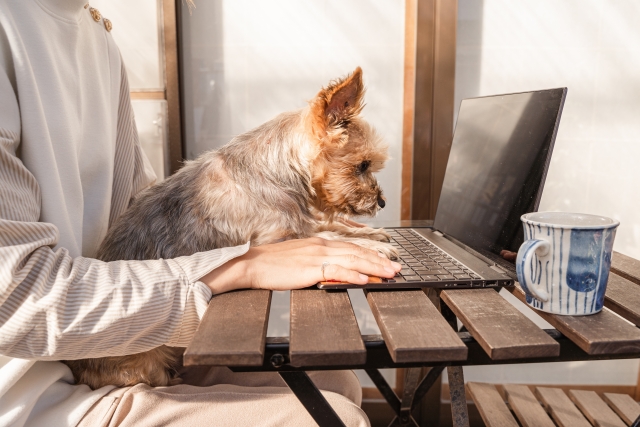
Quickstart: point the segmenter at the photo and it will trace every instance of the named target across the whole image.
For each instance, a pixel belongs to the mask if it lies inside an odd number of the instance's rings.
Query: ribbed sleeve
[[[142,352],[161,345],[187,346],[211,297],[211,291],[197,279],[223,263],[246,252],[249,245],[220,249],[172,260],[130,261],[104,262],[84,257],[72,257],[65,248],[56,247],[59,239],[58,227],[50,223],[41,222],[41,194],[38,182],[17,156],[20,139],[19,133],[0,127],[0,354],[13,357],[52,360],[90,358]],[[134,195],[148,185],[154,177],[139,144],[132,114],[125,73],[123,71],[115,152],[116,159],[109,222],[113,222],[125,209]],[[8,100],[15,99],[15,94],[5,92],[9,86],[7,76],[0,73],[0,96]]]
[[[23,223],[1,220],[0,225],[0,254],[3,275],[0,283],[3,300],[0,309],[0,354],[14,357],[58,360],[108,356],[142,352],[161,345],[187,346],[211,297],[211,290],[196,279],[227,261],[246,252],[248,244],[240,247],[220,249],[172,260],[130,261],[117,261],[108,263],[81,257],[72,259],[63,248],[52,252],[48,245],[55,242],[55,230],[42,223]],[[7,277],[7,268],[12,266],[13,274]]]

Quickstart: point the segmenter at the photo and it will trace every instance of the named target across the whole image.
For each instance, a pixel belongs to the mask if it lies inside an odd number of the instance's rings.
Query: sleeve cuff
[[[179,265],[187,279],[188,283],[192,284],[196,282],[201,278],[213,270],[219,267],[225,263],[237,257],[244,255],[250,249],[250,241],[243,245],[216,249],[210,251],[197,253],[193,255],[175,258],[174,261]]]
[[[245,244],[240,246],[217,249],[188,256],[176,258],[170,261],[175,262],[182,270],[186,281],[179,289],[179,299],[182,310],[180,325],[169,338],[166,346],[186,347],[190,342],[207,308],[213,292],[203,283],[199,279],[216,268],[233,259],[246,253],[250,246],[250,241]]]

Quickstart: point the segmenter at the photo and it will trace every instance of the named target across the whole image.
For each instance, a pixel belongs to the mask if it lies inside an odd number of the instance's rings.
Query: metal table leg
[[[396,426],[412,426],[419,427],[417,423],[411,415],[414,404],[415,393],[420,383],[421,372],[422,368],[408,368],[405,372],[405,378],[401,403],[400,412],[396,418],[397,421]]]
[[[414,402],[420,402],[422,399],[436,382],[440,376],[445,367],[443,366],[437,366],[432,368],[431,368],[427,374],[423,379],[417,388],[414,397]]]
[[[447,369],[448,373],[449,385],[451,397],[451,405],[452,411],[453,427],[469,427],[469,421],[465,391],[463,369],[461,366],[449,366]]]
[[[438,378],[444,368],[442,365],[431,369],[427,375],[420,381],[421,368],[408,368],[406,372],[402,400],[397,395],[378,370],[374,369],[365,370],[390,406],[396,414],[396,416],[389,425],[389,427],[400,427],[411,426],[418,427],[417,423],[411,414],[415,406],[425,395]]]
[[[320,391],[304,371],[292,372],[282,371],[278,373],[307,410],[319,427],[346,427],[345,425]]]
[[[366,372],[377,388],[390,406],[393,411],[398,415],[400,414],[401,403],[400,400],[394,391],[384,378],[380,372],[376,369],[367,369]]]

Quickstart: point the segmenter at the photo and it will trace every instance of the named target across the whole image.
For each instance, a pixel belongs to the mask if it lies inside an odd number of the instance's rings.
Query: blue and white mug
[[[526,295],[526,301],[532,307],[545,312],[564,315],[584,315],[596,313],[602,310],[611,262],[612,247],[619,222],[602,216],[575,213],[555,212],[537,212],[523,215],[521,219],[523,223],[525,240],[517,253],[516,266],[518,280]]]

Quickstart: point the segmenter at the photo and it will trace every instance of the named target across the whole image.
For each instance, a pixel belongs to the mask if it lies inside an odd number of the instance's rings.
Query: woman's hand
[[[391,261],[377,252],[349,243],[318,238],[292,240],[250,248],[246,254],[230,261],[199,279],[211,288],[214,294],[245,288],[280,290],[289,290],[307,287],[324,280],[344,281],[355,284],[366,284],[369,276],[392,278],[401,268],[400,264]],[[329,263],[324,269],[324,278],[322,268],[324,262]]]

